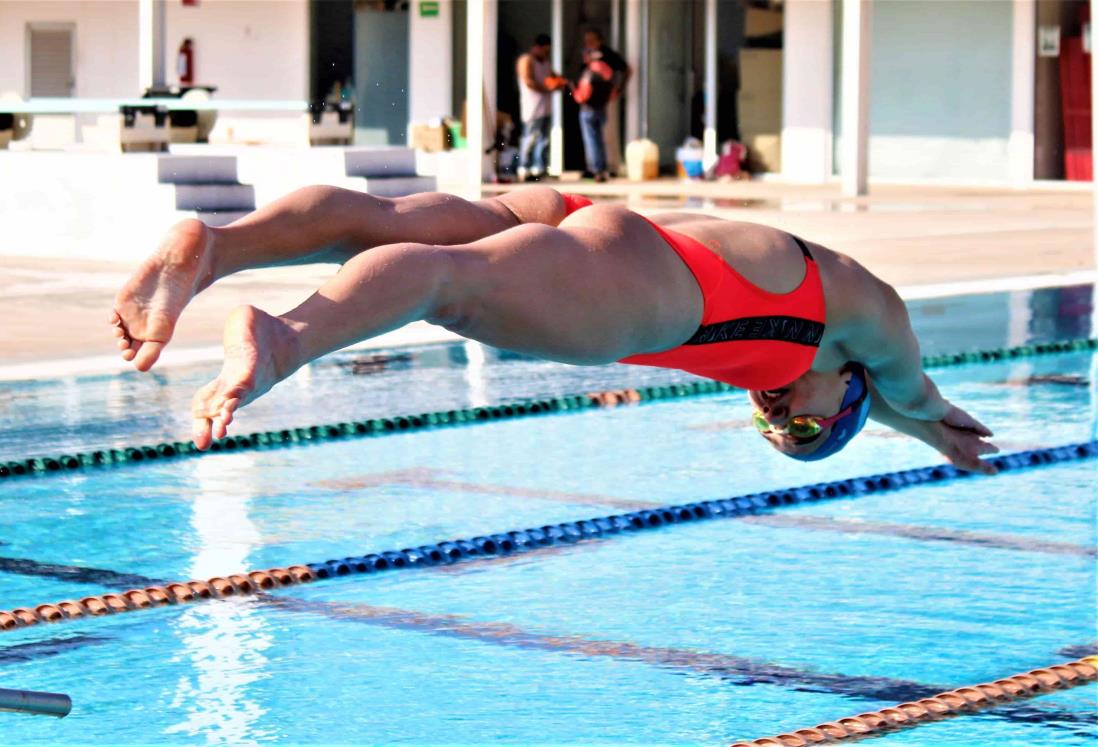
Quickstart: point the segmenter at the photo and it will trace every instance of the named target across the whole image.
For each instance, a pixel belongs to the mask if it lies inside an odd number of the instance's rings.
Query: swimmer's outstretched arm
[[[567,212],[558,192],[547,187],[534,187],[474,202],[444,193],[423,193],[394,199],[380,198],[356,191],[327,186],[301,188],[222,228],[210,228],[193,218],[178,224],[117,294],[110,318],[123,358],[143,371],[150,369],[174,332],[176,321],[192,297],[221,278],[246,269],[319,262],[343,263],[366,249],[402,242],[442,245],[470,243],[524,223],[558,224]]]
[[[982,436],[991,436],[991,431],[970,415],[943,398],[935,384],[923,370],[919,344],[911,326],[906,306],[893,287],[877,278],[853,261],[848,260],[842,291],[834,296],[849,309],[840,333],[842,339],[840,343],[848,358],[859,362],[867,368],[877,390],[897,414],[908,419],[933,422],[940,421],[951,427],[970,430]]]
[[[980,459],[980,457],[998,453],[998,447],[983,439],[993,434],[949,425],[942,421],[931,421],[911,418],[899,413],[888,404],[871,381],[870,385],[872,394],[870,418],[899,432],[917,439],[937,450],[955,466],[961,469],[991,475],[997,472],[994,466]]]

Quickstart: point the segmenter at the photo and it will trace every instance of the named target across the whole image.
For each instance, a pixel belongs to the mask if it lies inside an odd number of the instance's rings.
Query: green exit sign
[[[437,0],[431,1],[423,1],[419,2],[419,11],[421,17],[438,17],[440,13],[440,4]]]

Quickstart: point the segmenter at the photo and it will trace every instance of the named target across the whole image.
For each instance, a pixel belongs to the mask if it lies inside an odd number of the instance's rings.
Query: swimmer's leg
[[[172,335],[179,315],[194,296],[220,278],[245,269],[318,262],[344,262],[365,249],[405,241],[443,245],[469,243],[528,221],[556,225],[565,217],[565,205],[556,191],[540,186],[473,203],[445,193],[423,193],[395,199],[379,198],[360,192],[326,186],[301,188],[225,227],[211,229],[196,219],[185,220],[173,228],[155,253],[145,261],[117,294],[110,318],[124,360],[133,361],[138,370],[149,370]]]
[[[412,244],[386,246],[359,255],[344,265],[335,277],[297,308],[278,318],[250,306],[240,307],[229,316],[224,333],[225,362],[218,377],[195,394],[192,408],[194,441],[201,450],[208,447],[212,438],[223,437],[236,409],[256,399],[307,362],[359,339],[375,336],[420,319],[430,318],[439,313],[440,299],[451,276],[450,263],[443,248]]]
[[[207,448],[212,438],[222,437],[236,410],[259,396],[303,365],[323,355],[418,320],[432,321],[484,343],[566,363],[597,364],[613,361],[632,353],[667,349],[690,337],[701,318],[703,304],[696,280],[644,219],[617,208],[598,208],[600,228],[586,226],[565,229],[524,225],[468,245],[444,247],[421,244],[394,244],[360,254],[345,264],[338,274],[302,304],[278,318],[248,306],[234,312],[226,326],[224,366],[219,377],[195,394],[193,436],[199,448]]]

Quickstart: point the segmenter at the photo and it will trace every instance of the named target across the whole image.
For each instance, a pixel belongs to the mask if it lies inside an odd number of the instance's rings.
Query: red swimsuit
[[[693,238],[660,227],[650,222],[692,272],[703,294],[704,308],[701,324],[693,336],[680,346],[665,351],[632,355],[622,359],[622,363],[678,369],[748,389],[774,389],[787,385],[810,368],[823,335],[825,318],[825,301],[817,265],[803,241],[794,237],[805,258],[805,277],[797,288],[786,294],[770,293],[752,284],[710,250]],[[562,194],[570,213],[592,203],[583,197]]]

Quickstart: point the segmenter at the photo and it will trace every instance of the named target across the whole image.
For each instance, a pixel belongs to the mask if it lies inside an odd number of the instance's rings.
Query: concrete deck
[[[562,182],[559,188],[625,204],[645,214],[684,210],[773,225],[850,254],[884,279],[915,295],[926,295],[928,285],[956,283],[930,293],[1058,283],[1057,276],[1070,274],[1075,282],[1086,281],[1094,269],[1092,197],[1088,185],[1027,191],[1005,189],[877,186],[869,198],[842,199],[834,186],[801,186],[767,182],[735,182],[727,184],[685,184],[669,180],[643,184]],[[0,379],[94,370],[115,370],[121,362],[114,354],[113,339],[105,321],[116,289],[133,266],[129,263],[3,255],[0,264]],[[184,315],[162,364],[217,357],[223,318],[235,306],[249,302],[276,313],[296,305],[337,269],[332,265],[252,271],[226,280],[198,297]],[[414,325],[375,343],[389,346],[448,338],[448,333],[425,325]],[[485,186],[486,194],[516,187]],[[149,235],[148,246],[153,249],[160,236]]]

